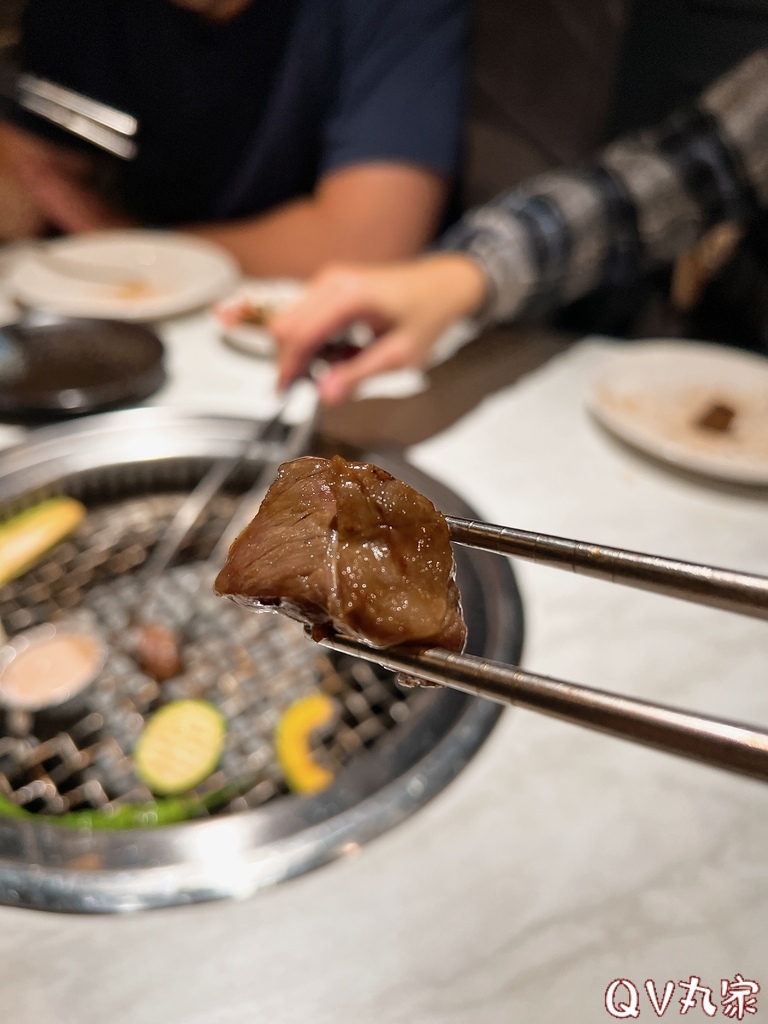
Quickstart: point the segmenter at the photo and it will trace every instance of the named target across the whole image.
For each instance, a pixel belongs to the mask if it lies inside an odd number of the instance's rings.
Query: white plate
[[[296,301],[304,289],[304,285],[299,281],[288,279],[246,281],[234,294],[217,304],[214,310],[216,316],[223,329],[223,337],[226,342],[239,350],[258,357],[271,358],[275,352],[274,340],[265,327],[245,322],[243,316],[252,310],[275,312]]]
[[[65,316],[99,317],[126,320],[153,320],[180,314],[206,305],[233,288],[240,276],[236,262],[227,252],[212,244],[185,234],[154,231],[120,231],[68,237],[48,244],[21,261],[11,272],[8,285],[10,291],[26,306]]]
[[[608,356],[592,383],[587,404],[597,419],[621,439],[671,464],[716,478],[750,484],[768,484],[768,359],[738,349],[697,342],[656,340],[630,343]],[[728,431],[706,429],[698,422],[715,403],[726,406],[736,412]]]
[[[16,321],[19,316],[19,310],[15,303],[0,291],[0,327],[5,326]]]

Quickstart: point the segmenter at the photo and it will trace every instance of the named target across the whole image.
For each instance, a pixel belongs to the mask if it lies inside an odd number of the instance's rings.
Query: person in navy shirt
[[[5,127],[18,179],[54,229],[77,232],[136,224],[186,229],[228,247],[249,274],[305,276],[334,259],[382,261],[418,253],[445,222],[456,183],[464,102],[468,0],[30,0],[23,23],[22,50],[25,69],[135,114],[140,124],[137,159],[114,167],[110,202],[94,186],[94,155],[30,117]]]

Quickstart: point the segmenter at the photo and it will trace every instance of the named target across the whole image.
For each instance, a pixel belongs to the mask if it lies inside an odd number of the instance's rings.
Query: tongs
[[[379,664],[384,668],[499,702],[528,708],[624,739],[753,778],[768,780],[768,731],[527,672],[521,668],[434,648],[421,651],[405,648],[375,649],[343,635],[317,636],[323,646]],[[447,516],[451,537],[455,543],[517,557],[601,579],[768,620],[768,577],[706,566]]]
[[[150,588],[166,570],[194,525],[227,483],[250,456],[261,456],[263,461],[251,489],[239,498],[234,514],[209,557],[210,564],[219,565],[224,559],[231,543],[253,515],[282,463],[298,456],[307,446],[315,427],[318,406],[316,396],[310,416],[292,426],[284,421],[297,386],[298,380],[283,395],[274,414],[265,421],[255,421],[234,453],[217,458],[180,506],[160,540],[142,568],[143,579]],[[286,436],[280,436],[286,430]]]
[[[132,159],[137,153],[135,138],[139,126],[135,117],[56,83],[27,73],[18,74],[0,66],[0,97],[56,125],[65,131],[87,141],[101,149],[123,159]]]
[[[178,509],[161,539],[142,568],[143,579],[152,586],[171,562],[192,528],[227,482],[250,455],[262,456],[262,464],[251,489],[241,496],[232,518],[209,557],[211,564],[218,565],[223,561],[232,542],[250,520],[276,475],[280,465],[296,457],[307,449],[316,425],[320,401],[314,385],[314,376],[325,366],[351,358],[361,347],[347,336],[339,335],[329,340],[316,354],[306,373],[296,377],[283,393],[274,414],[266,421],[255,421],[235,453],[216,459]],[[307,387],[312,389],[311,409],[308,416],[291,426],[285,419],[296,392]]]

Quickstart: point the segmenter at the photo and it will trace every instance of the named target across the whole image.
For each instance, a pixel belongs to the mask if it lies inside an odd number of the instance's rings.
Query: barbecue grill
[[[451,690],[402,687],[388,671],[309,644],[299,626],[276,615],[258,615],[213,596],[210,554],[237,507],[238,495],[252,486],[260,467],[291,447],[291,436],[255,445],[226,492],[219,495],[186,540],[175,561],[146,596],[137,575],[184,498],[213,460],[237,451],[253,426],[249,421],[153,409],[108,414],[37,431],[28,442],[0,454],[0,516],[48,496],[64,492],[85,501],[90,513],[75,533],[30,573],[0,590],[0,618],[9,634],[61,619],[106,640],[111,654],[81,708],[70,717],[10,712],[0,722],[0,796],[26,813],[19,817],[0,817],[0,903],[51,910],[113,912],[244,895],[359,849],[361,844],[406,818],[449,783],[477,751],[500,715],[499,707]],[[230,722],[220,768],[196,790],[205,816],[177,824],[119,830],[68,828],[68,815],[86,810],[107,812],[152,798],[134,770],[131,751],[149,715],[166,701],[182,697],[213,700]],[[458,573],[473,654],[501,661],[518,661],[522,642],[521,606],[511,570],[505,560],[479,551],[457,550]],[[290,792],[274,750],[275,725],[291,702],[319,689],[334,701],[334,720],[315,737],[314,758],[334,774],[334,784],[321,794],[305,797]],[[163,622],[179,632],[184,673],[160,685],[141,670],[131,651],[131,620],[140,603],[143,617]],[[411,467],[397,454],[368,452],[355,456],[375,463],[419,489],[447,514],[466,515],[471,512],[456,495]]]

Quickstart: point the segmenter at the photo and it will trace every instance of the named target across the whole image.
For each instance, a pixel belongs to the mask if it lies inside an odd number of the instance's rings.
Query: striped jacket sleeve
[[[768,204],[768,50],[757,51],[704,92],[694,106],[674,115],[658,128],[616,141],[600,153],[597,163],[587,168],[548,172],[470,212],[441,240],[440,248],[464,252],[484,268],[492,294],[482,317],[485,322],[508,320],[524,312],[542,312],[571,301],[602,285],[625,283],[651,266],[671,262],[716,224],[725,221],[746,222]]]

